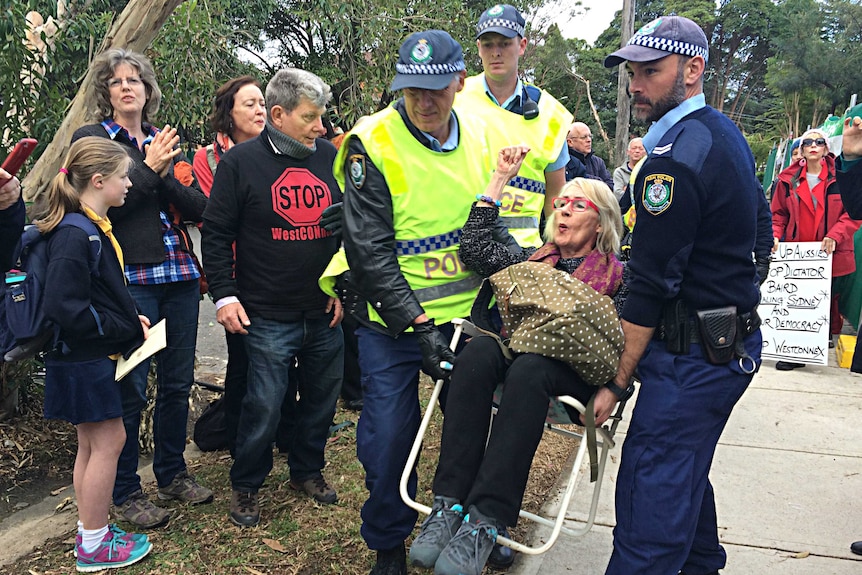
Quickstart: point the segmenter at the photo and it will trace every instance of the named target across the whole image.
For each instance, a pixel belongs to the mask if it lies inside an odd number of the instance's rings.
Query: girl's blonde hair
[[[596,247],[602,254],[619,253],[622,234],[622,219],[619,204],[610,188],[603,181],[584,178],[575,178],[565,184],[558,197],[584,197],[597,205],[599,209],[599,223],[602,228],[597,237]],[[554,232],[557,226],[557,210],[547,220],[544,231],[545,242],[553,242]]]
[[[34,222],[42,234],[47,233],[54,229],[66,214],[81,211],[80,195],[87,189],[88,183],[95,174],[102,174],[105,178],[128,171],[131,159],[122,145],[109,139],[93,136],[79,139],[72,144],[60,170],[51,182],[47,193],[46,204],[42,217]]]

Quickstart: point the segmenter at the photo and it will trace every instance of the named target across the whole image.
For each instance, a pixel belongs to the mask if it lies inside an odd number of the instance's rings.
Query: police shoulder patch
[[[644,177],[644,181],[642,193],[642,202],[645,209],[653,215],[659,215],[669,208],[673,200],[674,182],[674,177],[664,174],[649,174]]]
[[[366,173],[365,156],[361,154],[354,154],[349,157],[349,166],[350,178],[353,184],[356,189],[361,189],[364,184],[366,177]]]

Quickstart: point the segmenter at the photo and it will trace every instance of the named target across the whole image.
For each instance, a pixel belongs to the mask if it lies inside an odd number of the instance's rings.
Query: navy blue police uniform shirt
[[[707,106],[689,114],[668,130],[649,155],[634,184],[637,215],[633,237],[630,292],[621,316],[628,322],[647,327],[657,327],[665,302],[679,296],[687,303],[689,311],[735,305],[740,313],[750,312],[760,300],[752,254],[756,239],[758,203],[764,201],[754,170],[754,158],[746,141],[738,129],[726,116]]]

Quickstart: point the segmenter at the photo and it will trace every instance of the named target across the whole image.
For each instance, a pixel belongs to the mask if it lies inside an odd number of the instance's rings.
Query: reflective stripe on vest
[[[520,229],[538,229],[539,221],[537,218],[524,216],[522,217],[511,217],[503,218],[504,223],[510,231]]]
[[[439,235],[414,240],[396,241],[395,251],[398,256],[416,255],[450,247],[459,243],[461,234],[461,228]]]
[[[484,190],[494,166],[485,135],[487,129],[481,119],[458,116],[460,135],[458,148],[449,152],[435,152],[424,146],[409,132],[397,110],[390,106],[361,123],[347,135],[336,159],[334,169],[337,181],[344,183],[349,160],[349,137],[359,137],[370,160],[385,178],[391,196],[396,255],[400,271],[428,315],[439,323],[447,322],[456,317],[467,317],[481,281],[479,277],[465,268],[457,255],[461,228],[467,219],[476,194]],[[384,323],[374,308],[368,305],[369,319]],[[345,201],[349,202],[352,189],[347,187]]]
[[[529,192],[544,195],[546,191],[546,187],[544,182],[538,181],[520,176],[516,176],[509,181],[508,186],[520,189]]]
[[[527,144],[531,150],[523,163],[518,176],[504,189],[500,214],[509,228],[513,231],[512,235],[522,247],[540,247],[543,243],[538,226],[544,208],[546,188],[544,170],[558,158],[565,144],[565,139],[573,117],[559,102],[546,92],[542,91],[538,102],[539,116],[532,120],[527,120],[521,115],[503,109],[486,95],[482,74],[467,79],[463,90],[456,95],[455,109],[462,111],[461,116],[477,116],[483,118],[488,125],[489,135],[493,151],[508,145]],[[530,227],[522,227],[523,217],[530,217],[535,224]],[[518,218],[521,223],[514,226],[507,221],[511,218]]]

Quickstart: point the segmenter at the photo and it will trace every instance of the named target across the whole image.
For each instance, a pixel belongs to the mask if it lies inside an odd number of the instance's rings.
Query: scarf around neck
[[[316,145],[312,148],[308,147],[277,129],[267,118],[266,126],[269,139],[278,152],[296,159],[304,159],[310,156],[316,151]]]
[[[623,265],[611,254],[603,254],[597,249],[593,249],[571,275],[602,294],[612,297],[618,290],[622,284],[623,272]],[[559,248],[553,243],[546,243],[528,258],[528,261],[539,261],[555,267],[562,257]]]

